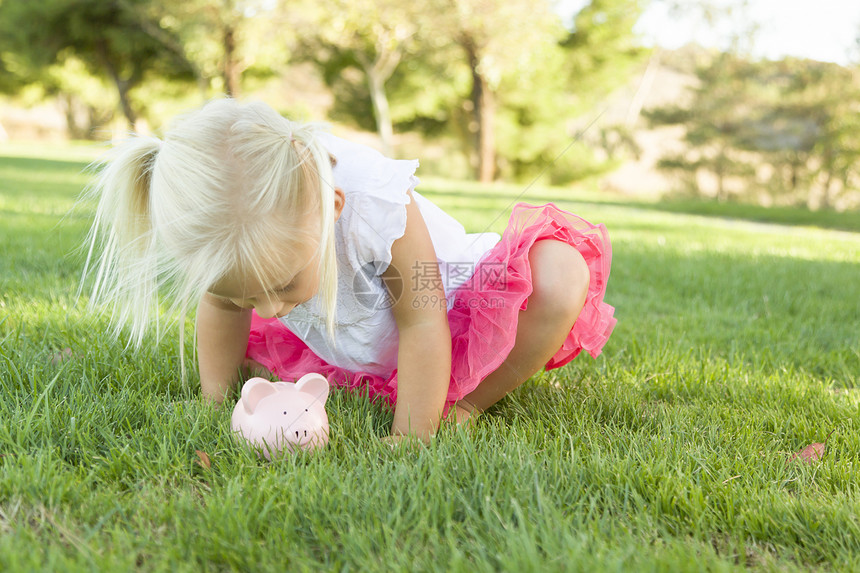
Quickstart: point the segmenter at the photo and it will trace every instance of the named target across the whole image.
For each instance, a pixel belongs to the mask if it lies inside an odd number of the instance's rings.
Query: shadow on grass
[[[814,227],[852,232],[860,232],[860,211],[814,211],[801,207],[766,207],[736,203],[721,203],[713,201],[695,200],[668,200],[656,203],[628,203],[627,206],[664,212],[743,220],[771,224]]]
[[[26,202],[39,201],[76,201],[92,176],[86,172],[89,163],[82,161],[0,156],[0,197],[5,196],[13,200]]]
[[[536,190],[504,191],[491,187],[483,189],[473,187],[462,191],[436,190],[432,185],[419,187],[419,191],[430,199],[438,198],[450,202],[457,199],[465,201],[455,205],[474,211],[499,213],[499,207],[509,210],[518,202],[535,204],[554,203],[563,208],[567,204],[580,204],[619,207],[676,214],[695,215],[725,219],[732,219],[789,226],[802,226],[853,232],[860,232],[860,211],[814,211],[801,207],[767,207],[738,203],[721,203],[716,201],[671,199],[657,202],[641,200],[632,200],[628,197],[593,192],[567,191],[560,188],[558,193],[548,193],[543,189]],[[479,205],[488,201],[492,205]]]
[[[5,168],[10,167],[22,170],[30,170],[40,173],[58,173],[79,172],[84,170],[90,163],[81,160],[49,159],[26,157],[20,157],[0,155],[0,168]]]

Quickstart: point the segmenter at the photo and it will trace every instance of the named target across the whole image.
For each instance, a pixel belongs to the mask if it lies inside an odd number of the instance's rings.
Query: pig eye
[[[283,414],[286,415],[287,415],[287,411],[284,411]]]
[[[308,412],[309,411],[306,407],[305,411]]]

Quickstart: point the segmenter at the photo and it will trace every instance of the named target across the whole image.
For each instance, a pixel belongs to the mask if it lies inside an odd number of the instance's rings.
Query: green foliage
[[[449,43],[440,43],[437,39],[436,43],[423,44],[400,65],[393,75],[388,85],[391,96],[391,106],[392,118],[399,131],[415,130],[431,137],[455,131],[466,133],[468,124],[467,97],[472,80],[467,66],[462,61],[457,47]]]
[[[725,199],[732,195],[747,195],[764,191],[784,202],[802,203],[819,208],[832,207],[842,195],[855,188],[860,177],[860,136],[857,129],[860,110],[860,76],[857,71],[826,63],[792,59],[756,62],[724,52],[696,69],[699,84],[694,90],[690,107],[671,106],[650,111],[648,115],[653,124],[680,124],[685,126],[688,150],[684,155],[664,158],[660,166],[683,173],[689,184],[695,186],[695,171],[708,172],[716,177],[716,198]]]
[[[73,55],[69,55],[62,58],[61,62],[45,69],[42,81],[37,84],[48,90],[46,94],[54,94],[63,104],[70,136],[74,139],[106,139],[108,134],[106,127],[113,118],[118,107],[118,96],[105,79],[90,74],[83,62]]]
[[[333,0],[296,5],[291,17],[302,31],[303,57],[316,63],[336,97],[332,117],[364,129],[379,129],[369,75],[373,63],[397,62],[383,84],[392,122],[398,131],[417,130],[429,137],[456,137],[474,159],[481,121],[492,122],[494,151],[499,170],[504,177],[525,180],[549,165],[552,180],[562,182],[594,168],[552,162],[571,142],[572,133],[566,125],[588,109],[588,105],[619,83],[630,65],[643,57],[643,51],[633,47],[632,26],[641,10],[637,2],[629,0],[603,1],[582,10],[591,16],[579,18],[575,32],[568,32],[546,2],[466,0],[458,1],[438,0],[430,6],[374,0],[356,4]],[[494,99],[492,116],[482,119],[473,100],[473,64]],[[577,158],[596,165],[594,158],[583,152]],[[470,62],[469,49],[475,60]]]
[[[392,414],[355,394],[335,390],[327,406],[332,426],[331,442],[320,454],[264,463],[230,437],[230,405],[215,410],[179,382],[175,334],[134,354],[106,334],[106,321],[84,314],[85,299],[75,300],[81,257],[71,254],[86,233],[92,205],[73,206],[95,148],[56,149],[45,159],[42,147],[4,149],[0,156],[0,433],[0,568],[8,571],[67,570],[210,570],[729,571],[743,568],[764,571],[853,570],[859,566],[858,483],[860,396],[858,234],[662,212],[661,204],[615,204],[603,195],[557,188],[530,188],[523,200],[554,202],[609,226],[615,253],[607,301],[616,306],[619,323],[601,358],[581,357],[562,369],[536,376],[465,431],[445,427],[428,448],[392,450],[381,442]],[[423,192],[462,221],[469,231],[500,230],[520,186],[482,187],[449,181],[422,185]],[[829,435],[824,459],[813,465],[787,461],[792,453]],[[802,212],[806,224],[825,224],[840,214]],[[69,346],[72,359],[54,365],[51,354]],[[207,452],[212,465],[203,467],[195,450]]]
[[[626,81],[634,67],[646,58],[648,51],[637,44],[633,28],[644,10],[645,4],[642,0],[591,0],[574,17],[571,33],[563,43],[567,59],[569,84],[576,96],[576,105],[580,113],[593,109],[594,105],[610,91]]]
[[[506,28],[489,24],[494,50],[487,55],[500,66],[506,63],[497,74],[499,111],[496,118],[496,140],[502,176],[517,180],[529,180],[538,172],[546,170],[552,183],[565,183],[609,169],[613,163],[600,163],[585,145],[572,142],[577,135],[572,127],[574,120],[593,113],[595,103],[627,78],[631,67],[642,60],[646,52],[635,46],[632,28],[641,13],[641,3],[634,0],[595,0],[585,5],[575,17],[571,30],[566,30],[556,15],[541,11],[546,7],[524,2],[515,16],[500,11],[496,16],[517,27],[513,34],[500,32]],[[531,22],[530,26],[522,26],[521,22]]]
[[[241,95],[245,78],[269,78],[285,66],[295,35],[292,28],[272,0],[184,0],[180,2],[169,0],[152,0],[136,7],[142,22],[151,22],[147,32],[159,40],[166,51],[172,52],[191,67],[204,97],[213,94],[226,94],[237,98]]]
[[[391,142],[391,132],[412,130],[466,155],[458,164],[490,163],[488,170],[510,179],[527,180],[546,167],[552,181],[559,182],[607,168],[580,146],[563,161],[554,161],[571,142],[574,122],[623,77],[644,52],[635,47],[632,26],[642,9],[638,0],[593,0],[566,29],[548,1],[436,0],[427,5],[396,0],[336,0],[287,2],[268,0],[46,0],[42,2],[3,2],[0,6],[0,71],[0,91],[15,93],[25,85],[38,85],[45,97],[57,97],[65,104],[71,134],[91,137],[100,130],[118,108],[132,125],[141,117],[157,129],[168,116],[220,93],[236,95],[274,77],[290,82],[289,62],[313,61],[335,98],[330,119],[380,133],[384,145]],[[294,109],[295,103],[274,102],[276,106]],[[478,99],[475,81],[484,95]]]
[[[572,121],[572,99],[565,67],[569,56],[559,43],[566,34],[557,17],[551,24],[543,23],[543,40],[527,39],[524,45],[531,47],[527,58],[520,57],[517,66],[510,69],[503,77],[498,90],[499,111],[496,118],[496,136],[501,175],[505,178],[519,180],[530,179],[536,172],[548,167],[554,182],[564,182],[565,175],[570,175],[568,167],[576,154],[582,160],[584,153],[567,153],[559,162],[554,161],[571,142],[572,135],[565,123]]]
[[[386,85],[403,60],[415,51],[417,30],[425,19],[421,6],[396,0],[363,0],[359,1],[325,0],[294,8],[295,16],[306,23],[302,41],[311,60],[320,66],[327,83],[333,87],[336,102],[335,113],[344,113],[365,126],[372,119],[372,126],[378,133],[386,152],[390,152],[393,134],[393,122]]]
[[[5,2],[0,5],[0,45],[4,46],[4,61],[14,58],[20,59],[22,70],[40,70],[55,64],[63,65],[67,57],[73,56],[84,64],[89,72],[114,84],[122,110],[130,125],[134,125],[145,106],[142,102],[133,102],[129,93],[150,74],[171,77],[184,77],[190,71],[186,63],[164,49],[162,42],[147,31],[148,26],[157,27],[157,23],[142,21],[138,7],[146,0],[125,0],[114,2],[104,2],[100,0],[47,0],[40,2]],[[21,77],[22,82],[37,81],[43,77],[39,71],[34,75]]]
[[[777,182],[777,188],[784,192],[806,191],[804,198],[808,204],[826,208],[831,206],[840,195],[860,182],[860,119],[860,72],[832,64],[791,60],[784,60],[774,71],[774,75],[781,79],[779,99],[773,110],[771,123],[784,133],[783,140],[790,143],[779,148],[764,148],[775,156],[772,161],[776,166],[787,165],[792,175]]]

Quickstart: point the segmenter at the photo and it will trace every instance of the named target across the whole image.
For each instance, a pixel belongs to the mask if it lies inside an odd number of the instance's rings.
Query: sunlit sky
[[[735,16],[722,18],[714,27],[705,21],[700,10],[695,10],[696,0],[653,0],[635,28],[646,45],[656,45],[670,49],[679,47],[693,40],[704,46],[726,48],[734,35],[743,38],[751,23],[756,27],[750,51],[753,56],[774,59],[790,56],[801,57],[844,64],[860,62],[860,51],[856,42],[860,33],[860,0],[748,0],[746,8],[735,8]],[[567,20],[585,4],[588,0],[559,0],[558,11]],[[743,4],[738,0],[710,0],[711,4],[726,6]],[[681,13],[669,9],[669,4],[683,6]]]

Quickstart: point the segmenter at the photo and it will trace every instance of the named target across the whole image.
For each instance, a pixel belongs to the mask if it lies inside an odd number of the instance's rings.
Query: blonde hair
[[[233,270],[254,276],[267,291],[282,285],[273,267],[285,254],[310,241],[319,242],[320,297],[330,336],[334,330],[337,278],[334,245],[334,188],[330,156],[319,140],[320,125],[287,121],[265,104],[218,99],[182,117],[168,131],[163,141],[152,137],[133,136],[116,147],[106,158],[90,192],[99,202],[88,241],[89,249],[83,277],[93,277],[91,304],[109,307],[115,334],[129,326],[133,345],[138,346],[154,320],[160,337],[159,298],[162,293],[172,299],[169,315],[183,319],[209,288]],[[320,219],[317,234],[306,230],[317,215]],[[180,344],[185,332],[180,323]]]

